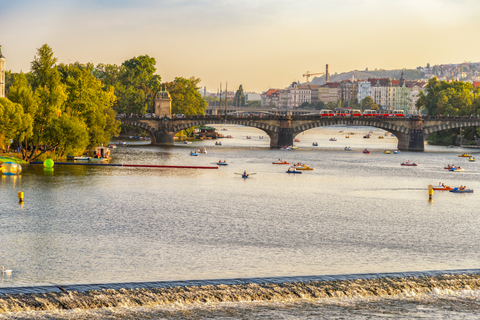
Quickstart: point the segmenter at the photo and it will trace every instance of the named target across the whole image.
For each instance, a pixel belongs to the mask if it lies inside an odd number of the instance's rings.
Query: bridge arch
[[[121,122],[123,124],[134,126],[145,130],[149,135],[151,139],[151,144],[156,144],[156,138],[157,130],[149,125],[149,124],[144,122],[138,121],[134,119],[122,119]]]
[[[476,118],[476,119],[454,120],[441,123],[435,123],[431,125],[424,128],[424,131],[425,135],[429,135],[433,133],[451,129],[470,127],[480,126],[480,119]]]

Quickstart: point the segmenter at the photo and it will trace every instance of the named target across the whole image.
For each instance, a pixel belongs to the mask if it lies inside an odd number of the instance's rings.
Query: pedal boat
[[[449,192],[456,193],[472,193],[475,191],[472,189],[461,189],[457,187],[456,187],[451,190],[449,190]]]
[[[416,163],[412,163],[406,162],[408,163],[401,163],[401,166],[417,166],[417,164]]]
[[[442,187],[438,186],[432,188],[434,189],[432,190],[445,191],[453,190],[453,188],[448,186],[443,187],[442,185]]]

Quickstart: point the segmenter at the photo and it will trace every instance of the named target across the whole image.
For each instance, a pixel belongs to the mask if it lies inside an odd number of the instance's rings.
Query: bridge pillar
[[[279,132],[272,135],[270,135],[271,142],[270,143],[271,147],[278,147],[289,146],[293,145],[294,135],[292,131],[292,124],[291,122],[292,120],[290,116],[288,116],[280,120],[280,123]]]
[[[419,118],[418,120],[410,122],[410,129],[408,133],[399,133],[401,132],[396,133],[398,140],[398,149],[406,151],[424,151],[424,140],[423,119]]]
[[[174,144],[174,139],[175,133],[173,132],[168,132],[164,130],[159,130],[155,132],[155,145],[166,146],[173,146]]]

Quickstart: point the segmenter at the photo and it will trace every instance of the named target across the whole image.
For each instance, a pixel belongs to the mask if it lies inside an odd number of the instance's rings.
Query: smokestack
[[[329,66],[327,63],[326,66],[326,83],[330,82],[329,81],[329,71],[328,68],[329,70]]]

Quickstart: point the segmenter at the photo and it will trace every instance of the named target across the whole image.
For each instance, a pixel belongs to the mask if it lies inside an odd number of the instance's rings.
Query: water
[[[477,284],[479,226],[477,194],[457,194],[435,191],[433,203],[428,201],[427,185],[442,182],[451,186],[465,185],[478,191],[480,170],[477,164],[456,156],[470,150],[427,145],[424,153],[383,154],[384,149],[396,149],[396,137],[377,138],[385,131],[362,127],[335,127],[310,130],[298,136],[297,151],[270,150],[268,136],[259,130],[238,126],[223,126],[234,139],[222,139],[222,146],[206,141],[169,148],[154,147],[135,140],[114,150],[112,163],[213,166],[220,160],[226,160],[230,165],[214,170],[75,166],[56,166],[51,173],[36,165],[25,166],[21,177],[2,176],[0,182],[0,264],[14,271],[1,277],[0,292],[10,294],[23,293],[27,303],[16,306],[6,303],[20,298],[0,298],[0,310],[15,313],[0,313],[0,317],[65,318],[240,318],[263,317],[275,319],[308,318],[428,317],[478,317],[479,302]],[[333,281],[337,287],[344,279],[345,274],[350,283],[336,295],[298,294],[311,281]],[[379,277],[397,278],[401,285],[361,283],[357,294],[349,294],[349,288],[366,273]],[[302,162],[316,169],[299,175],[286,175],[287,166],[271,164],[279,158],[292,162]],[[57,285],[79,293],[94,290],[101,292],[66,298]],[[235,288],[249,283],[266,287],[264,295],[252,294],[252,288]],[[282,282],[295,283],[293,293],[277,294]],[[206,289],[191,289],[188,297],[172,288],[178,285],[197,288],[212,285]],[[369,295],[375,285],[401,289],[393,295],[388,290]],[[443,169],[446,164],[462,165],[466,172],[453,173]],[[209,152],[192,158],[188,152],[205,146]],[[464,270],[446,280],[441,278],[448,270]],[[25,205],[18,205],[17,191],[25,191]],[[418,163],[418,167],[401,167],[400,163],[408,160]],[[235,174],[245,171],[256,174],[245,180]],[[424,277],[433,277],[434,281],[423,290]],[[37,296],[30,301],[32,291],[45,296],[45,301]],[[373,131],[372,139],[361,138],[367,131]],[[357,133],[348,138],[341,130]],[[345,146],[352,146],[353,152],[342,151]],[[121,297],[118,303],[106,296]],[[364,148],[370,148],[371,154],[362,154]],[[156,292],[160,285],[168,292]],[[219,283],[207,280],[228,279]],[[472,274],[463,279],[462,273]],[[327,141],[334,136],[338,141]]]

